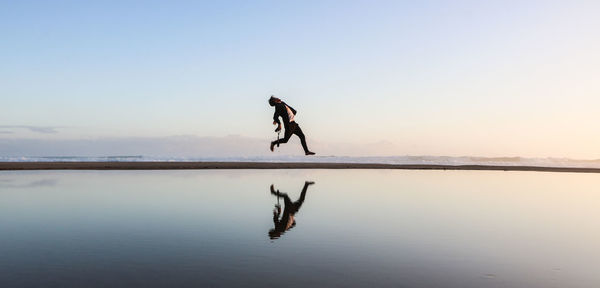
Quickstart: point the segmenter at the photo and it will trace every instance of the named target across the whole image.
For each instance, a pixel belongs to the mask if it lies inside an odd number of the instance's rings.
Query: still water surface
[[[600,174],[477,171],[329,170],[257,170],[205,171],[70,171],[0,172],[0,287],[228,287],[233,286],[338,287],[600,287]]]

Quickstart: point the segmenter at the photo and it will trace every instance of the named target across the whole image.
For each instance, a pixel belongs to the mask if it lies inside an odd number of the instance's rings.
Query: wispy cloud
[[[15,130],[19,129],[23,129],[28,130],[32,132],[46,134],[55,134],[59,132],[58,129],[63,127],[53,126],[45,126],[25,125],[0,125],[0,133],[3,134],[13,134]]]

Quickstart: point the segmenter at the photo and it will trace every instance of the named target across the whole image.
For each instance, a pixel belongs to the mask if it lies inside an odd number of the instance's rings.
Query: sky
[[[296,118],[311,143],[327,154],[378,155],[412,155],[562,157],[585,159],[600,159],[600,28],[600,1],[87,1],[58,1],[0,1],[0,128],[0,154],[122,154],[125,145],[145,146],[144,141],[179,141],[178,152],[253,154],[259,148],[245,149],[245,141],[258,148],[263,141],[265,152],[274,135],[272,121],[273,110],[266,101],[273,93],[299,111]],[[56,147],[88,141],[84,146],[103,145],[102,149],[61,150]],[[294,140],[281,153],[300,154],[299,142]],[[214,150],[207,152],[196,147],[210,142]],[[146,153],[168,154],[174,147]],[[219,151],[219,146],[232,143],[238,145]]]

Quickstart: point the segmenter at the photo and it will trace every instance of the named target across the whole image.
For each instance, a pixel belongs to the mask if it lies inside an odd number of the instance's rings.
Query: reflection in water
[[[67,171],[0,172],[0,287],[144,287],[269,287],[283,284],[287,287],[410,287],[489,288],[514,287],[539,288],[559,287],[600,288],[600,208],[600,174],[480,171],[352,170],[306,169],[287,172],[276,170]],[[44,179],[56,179],[54,187],[41,187]],[[285,232],[299,219],[299,231]],[[306,179],[318,181],[320,186],[304,185]],[[271,194],[268,187],[275,177],[278,181]],[[271,216],[273,205],[279,202],[282,206]],[[297,185],[283,187],[283,181]]]
[[[271,194],[275,195],[278,201],[273,212],[273,216],[274,228],[269,231],[269,235],[270,239],[277,239],[282,235],[288,230],[296,226],[295,215],[299,210],[304,201],[308,186],[314,184],[313,182],[306,181],[303,188],[300,196],[298,200],[293,203],[286,193],[282,193],[278,190],[275,190],[274,185],[271,185],[270,188]],[[281,207],[279,204],[279,198],[283,198],[284,202],[284,209],[282,214],[281,212]]]

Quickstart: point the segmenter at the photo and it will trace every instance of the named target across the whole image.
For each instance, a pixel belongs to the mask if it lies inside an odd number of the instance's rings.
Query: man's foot
[[[275,143],[273,142],[272,141],[270,145],[270,149],[273,153],[274,149]]]
[[[315,155],[315,153],[310,151],[306,152],[305,151],[305,155]]]
[[[313,181],[305,181],[305,185],[312,185],[316,183]]]

